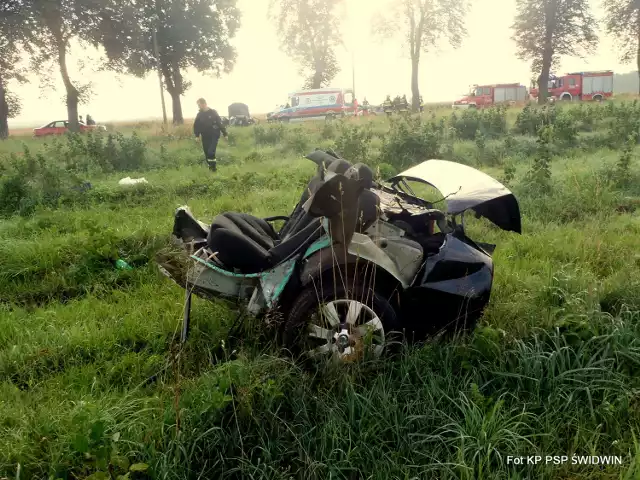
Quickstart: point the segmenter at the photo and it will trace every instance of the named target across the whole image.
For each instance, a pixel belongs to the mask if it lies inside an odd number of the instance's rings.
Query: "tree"
[[[468,8],[467,0],[401,0],[392,4],[384,13],[384,17],[380,16],[374,25],[374,33],[383,38],[390,38],[400,32],[404,41],[403,47],[408,48],[412,67],[411,76],[412,108],[417,111],[420,105],[419,76],[420,55],[431,51],[444,39],[448,40],[451,46],[455,48],[459,47],[466,33],[464,18]]]
[[[605,28],[607,33],[616,39],[618,49],[621,63],[629,63],[635,58],[638,71],[639,87],[640,94],[640,0],[605,0],[604,5],[606,14],[605,19]]]
[[[320,88],[329,84],[340,70],[335,53],[335,48],[342,44],[340,29],[341,22],[340,7],[342,0],[271,0],[269,11],[271,17],[276,23],[281,42],[281,47],[300,67],[300,74],[305,77],[305,88]]]
[[[191,84],[183,75],[185,69],[191,67],[202,73],[207,72],[219,77],[222,72],[229,73],[235,64],[236,52],[230,41],[235,35],[240,25],[240,13],[235,0],[127,0],[118,0],[111,11],[105,12],[101,20],[103,36],[99,42],[104,45],[108,59],[108,68],[141,77],[160,68],[166,89],[172,97],[173,123],[181,125],[184,121],[180,97],[188,90]],[[154,41],[154,31],[158,49],[156,56]]]
[[[5,0],[0,6],[0,139],[6,139],[9,133],[8,124],[8,118],[12,118],[18,115],[20,110],[20,103],[19,98],[10,92],[8,84],[11,80],[21,83],[26,82],[25,70],[20,65],[21,51],[24,47],[24,42],[28,37],[32,24],[20,0]]]
[[[583,56],[591,52],[597,43],[597,36],[595,32],[596,22],[589,10],[588,0],[518,0],[517,13],[512,29],[514,30],[514,39],[518,49],[518,58],[531,61],[531,68],[534,73],[539,74],[537,79],[539,88],[538,99],[541,104],[547,101],[549,76],[552,68],[557,67],[560,56],[565,55]]]
[[[42,67],[52,62],[57,65],[66,91],[66,102],[69,126],[70,131],[79,131],[78,116],[78,104],[87,100],[91,87],[90,83],[81,83],[72,81],[69,74],[68,63],[68,56],[72,39],[79,42],[81,46],[97,46],[102,35],[99,29],[102,26],[99,21],[103,14],[106,6],[111,0],[20,0],[30,12],[36,23],[34,30],[32,45],[35,54],[32,58],[32,70],[40,73],[46,87],[50,85],[50,78],[47,69]]]

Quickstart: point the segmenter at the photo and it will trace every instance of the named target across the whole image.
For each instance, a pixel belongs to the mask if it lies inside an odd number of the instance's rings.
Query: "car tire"
[[[330,280],[324,284],[321,293],[319,284],[311,282],[293,301],[283,326],[282,335],[283,346],[296,357],[303,357],[306,362],[317,363],[331,358],[347,362],[359,361],[366,357],[364,345],[371,340],[368,357],[378,357],[384,353],[396,351],[401,344],[402,335],[397,314],[387,296],[374,289],[365,281],[354,281],[347,279],[353,286],[348,294],[341,280],[337,280],[337,286]],[[338,343],[345,338],[340,336],[340,325],[335,319],[336,312],[340,319],[348,321],[350,316],[355,320],[354,326],[361,328],[349,329],[350,351],[341,349]],[[318,316],[321,305],[329,317],[334,317],[333,323]],[[362,338],[364,323],[371,334],[371,338]]]

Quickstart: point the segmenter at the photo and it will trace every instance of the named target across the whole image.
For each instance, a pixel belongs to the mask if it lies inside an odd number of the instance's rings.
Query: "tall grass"
[[[52,141],[26,140],[19,150],[12,143],[0,157],[0,322],[0,478],[132,478],[397,479],[636,478],[640,473],[639,449],[640,289],[640,245],[637,104],[618,103],[457,113],[427,112],[419,119],[351,119],[340,123],[234,128],[232,142],[221,141],[219,171],[210,174],[187,128],[166,129],[144,124],[121,135],[67,137]],[[433,156],[472,165],[506,181],[517,196],[523,216],[523,236],[506,233],[481,220],[467,219],[471,237],[497,244],[493,298],[474,336],[452,340],[432,339],[419,347],[405,348],[400,356],[311,374],[276,350],[258,321],[252,321],[231,345],[226,336],[238,313],[226,303],[193,301],[193,333],[184,348],[177,345],[185,292],[156,273],[152,258],[168,244],[174,207],[187,203],[203,222],[228,209],[265,216],[290,212],[315,167],[301,156],[316,147],[332,147],[351,160],[367,162],[386,176]],[[620,455],[623,465],[512,465],[508,455]],[[132,188],[117,185],[122,176],[144,176],[150,183]],[[116,270],[116,259],[125,259],[134,270]]]

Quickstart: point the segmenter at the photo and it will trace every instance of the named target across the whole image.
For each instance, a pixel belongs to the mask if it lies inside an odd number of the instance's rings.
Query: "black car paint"
[[[445,327],[455,326],[463,329],[473,325],[480,317],[489,300],[493,281],[493,262],[491,257],[465,235],[461,227],[457,227],[453,232],[446,235],[445,240],[438,253],[428,256],[417,275],[413,285],[402,292],[400,299],[400,316],[407,330],[415,332],[419,337],[437,333]]]

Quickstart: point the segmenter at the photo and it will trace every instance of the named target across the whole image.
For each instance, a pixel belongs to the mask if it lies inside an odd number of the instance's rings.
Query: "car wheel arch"
[[[344,255],[334,248],[333,257],[330,247],[316,252],[304,260],[300,269],[300,281],[303,288],[314,282],[319,285],[319,282],[334,281],[334,268],[339,267],[335,274],[346,277],[346,281],[352,281],[355,276],[373,279],[374,288],[391,300],[395,309],[399,300],[399,296],[403,289],[402,283],[390,272],[380,265],[376,265],[371,261],[347,252],[345,260]]]

